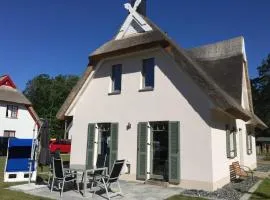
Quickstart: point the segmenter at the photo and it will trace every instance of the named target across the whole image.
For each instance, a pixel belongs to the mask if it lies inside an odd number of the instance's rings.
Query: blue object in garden
[[[28,176],[29,178],[30,166],[30,162],[31,164],[31,173],[36,172],[36,166],[35,161],[31,161],[32,141],[34,140],[30,139],[24,139],[10,138],[8,144],[8,150],[6,163],[5,172],[5,180],[8,181],[10,180],[15,183],[16,179],[20,179],[17,181],[26,181],[23,179],[27,179]]]

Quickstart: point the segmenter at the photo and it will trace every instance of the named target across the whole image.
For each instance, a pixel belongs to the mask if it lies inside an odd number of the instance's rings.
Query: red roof
[[[9,75],[4,75],[0,77],[0,86],[4,86],[3,85],[11,87],[15,89],[16,87],[16,86],[12,80],[11,79]]]

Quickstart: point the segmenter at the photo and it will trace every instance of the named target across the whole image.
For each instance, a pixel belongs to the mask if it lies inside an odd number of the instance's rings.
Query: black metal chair
[[[105,175],[107,175],[107,171],[104,171],[106,162],[107,156],[108,155],[102,156],[104,155],[98,155],[96,165],[96,169],[93,171],[94,172],[88,175],[90,179],[91,183],[91,189],[93,188],[94,184],[96,181],[96,180],[100,179],[100,176]]]
[[[114,196],[120,195],[123,196],[122,193],[119,181],[119,177],[120,177],[123,166],[124,166],[125,160],[116,160],[113,165],[112,169],[109,176],[107,175],[99,176],[101,177],[94,182],[98,185],[96,186],[101,188],[99,189],[105,189],[108,199],[110,200],[111,197],[113,197],[109,195],[109,190],[111,186],[111,184],[116,183],[118,183],[117,184],[119,191],[114,193]],[[96,189],[94,193],[93,195],[95,195],[96,191]]]
[[[76,174],[71,172],[69,169],[64,169],[63,167],[63,163],[61,158],[54,157],[53,160],[52,164],[53,166],[53,175],[51,187],[50,191],[52,192],[54,187],[54,183],[57,182],[58,182],[58,188],[60,191],[60,196],[62,197],[63,190],[66,182],[76,182],[77,178],[76,179]],[[79,186],[77,181],[77,189],[79,189]]]

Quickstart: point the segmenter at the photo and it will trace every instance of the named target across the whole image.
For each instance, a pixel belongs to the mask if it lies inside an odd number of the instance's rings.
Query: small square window
[[[142,75],[142,90],[147,89],[153,89],[154,87],[154,74],[155,60],[154,58],[151,58],[143,60]]]
[[[121,91],[122,74],[122,65],[120,64],[116,65],[113,65],[112,68],[112,72],[111,76],[112,84],[111,93],[120,93]]]
[[[3,136],[6,137],[15,137],[15,131],[8,130],[4,130],[4,132]]]
[[[11,105],[7,105],[6,112],[6,117],[8,118],[12,118],[16,119],[18,116],[18,106]]]

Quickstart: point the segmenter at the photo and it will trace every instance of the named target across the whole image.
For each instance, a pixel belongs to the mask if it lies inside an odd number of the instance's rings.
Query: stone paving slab
[[[117,200],[160,200],[167,199],[168,197],[182,193],[185,189],[174,187],[170,188],[166,188],[158,186],[151,185],[147,185],[140,183],[132,182],[120,181],[121,188],[123,193],[123,197],[121,196],[117,196],[112,199]],[[31,195],[49,198],[54,199],[60,199],[60,192],[56,191],[50,192],[48,186],[42,186],[44,187],[32,185],[32,190],[28,184],[23,184],[25,185],[20,185],[15,187],[13,186],[8,189],[13,190],[18,190]],[[92,194],[88,188],[85,196],[87,197],[83,197],[78,191],[74,190],[64,191],[62,199],[68,200],[83,199],[103,200],[107,198],[105,193],[99,195],[95,195],[92,199]],[[111,188],[114,190],[114,187]]]

